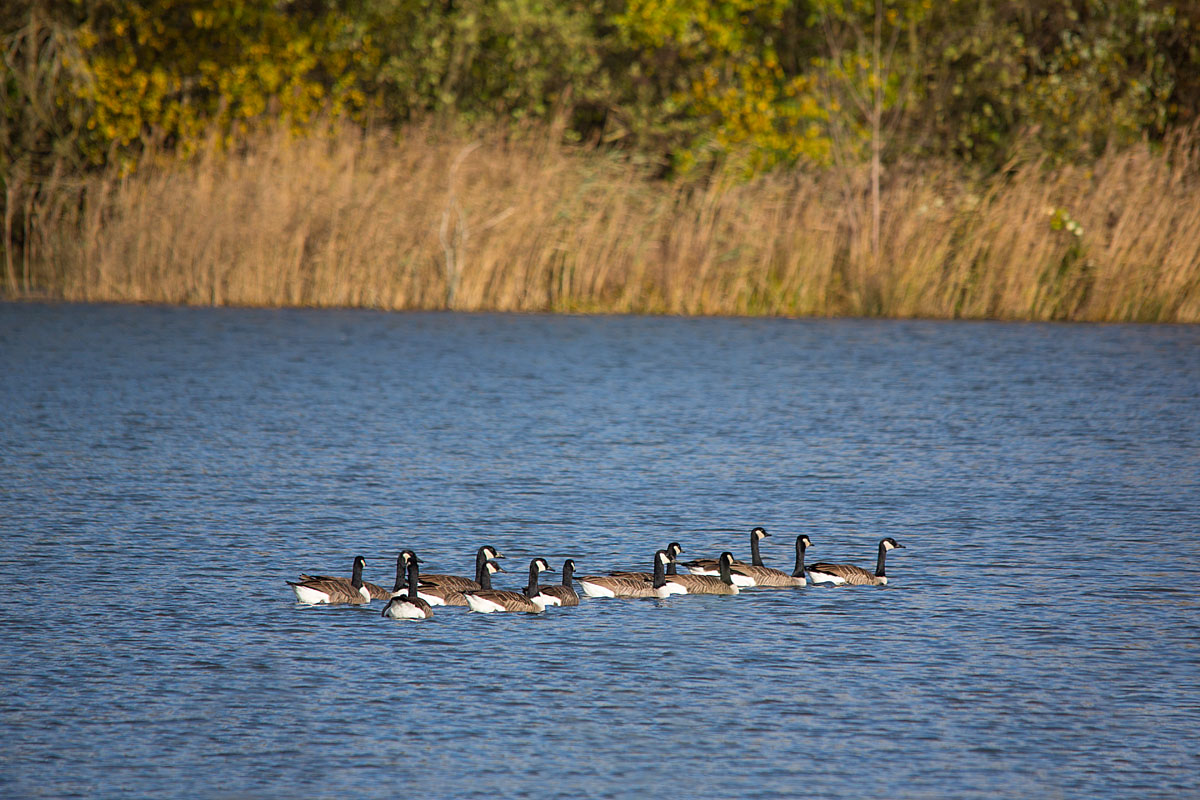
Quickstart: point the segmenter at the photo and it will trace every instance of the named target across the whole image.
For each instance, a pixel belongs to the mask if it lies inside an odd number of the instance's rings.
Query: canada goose
[[[397,558],[396,574],[393,589],[389,591],[376,584],[364,580],[363,585],[367,590],[371,600],[380,599],[387,600],[404,587],[406,565],[408,557],[413,551],[407,550],[400,553]],[[349,579],[344,578],[301,573],[300,582],[323,581],[341,581],[349,585]]]
[[[654,559],[654,569],[651,581],[636,578],[615,576],[586,576],[576,578],[587,596],[597,598],[641,598],[652,597],[665,598],[672,594],[684,593],[683,588],[667,583],[665,576],[665,569],[670,560],[666,550],[657,550]]]
[[[874,574],[857,566],[844,564],[833,564],[821,562],[810,565],[807,569],[813,583],[831,583],[835,585],[886,585],[888,581],[885,572],[885,556],[889,550],[905,547],[889,537],[881,540],[879,544],[876,570]]]
[[[679,575],[666,579],[667,585],[678,585],[685,589],[688,594],[709,594],[732,595],[740,593],[739,587],[733,580],[733,575],[730,570],[734,559],[731,553],[723,552],[718,560],[718,576],[700,575],[695,574]]]
[[[683,564],[694,575],[702,575],[717,576],[719,572],[718,559],[707,558],[690,561]],[[751,566],[765,566],[761,558],[759,547],[760,540],[770,535],[763,527],[759,526],[752,529],[750,538],[751,552]],[[739,570],[746,564],[735,559],[731,568],[731,572],[734,583],[742,587],[755,586],[754,578]]]
[[[397,555],[395,581],[391,592],[373,583],[364,581],[364,585],[367,589],[372,599],[378,599],[389,600],[404,589],[407,565],[410,558],[416,558],[412,550],[403,550]]]
[[[541,572],[554,572],[545,559],[538,557],[530,562],[529,580],[524,593],[503,590],[485,589],[468,590],[464,593],[471,611],[480,613],[511,612],[540,613],[545,610],[545,604],[536,600],[539,593],[538,577]]]
[[[793,572],[789,574],[781,570],[763,566],[745,565],[733,568],[736,572],[751,577],[755,582],[754,586],[763,587],[806,587],[805,564],[805,549],[812,544],[808,536],[803,534],[796,537],[796,551],[795,566]]]
[[[504,559],[504,555],[489,545],[484,545],[478,549],[476,557],[475,576],[474,580],[455,575],[443,574],[427,574],[422,576],[423,586],[452,589],[461,592],[466,590],[483,588],[480,577],[486,561],[493,559]]]
[[[382,616],[398,619],[426,619],[432,617],[433,613],[429,602],[419,597],[417,593],[417,588],[419,584],[419,560],[414,555],[408,560],[407,571],[407,583],[408,589],[406,594],[397,594],[391,597],[382,612]]]
[[[572,585],[575,564],[572,559],[565,559],[562,571],[562,579],[561,584],[554,584],[541,586],[536,601],[545,606],[579,606],[579,596]]]
[[[421,584],[418,588],[418,596],[431,606],[454,605],[466,606],[466,602],[459,591],[448,589],[441,589]],[[397,556],[397,576],[392,591],[385,594],[387,599],[403,594],[407,591],[408,583],[406,578],[407,566],[410,560],[415,560],[418,564],[423,562],[410,550],[404,550]],[[365,583],[370,591],[372,585]],[[372,597],[378,596],[372,591]]]
[[[442,605],[449,606],[468,606],[467,599],[463,591],[442,587],[425,585],[423,578],[418,590],[419,596],[434,606]],[[492,589],[490,575],[505,571],[495,560],[487,559],[477,574],[477,580],[481,589]]]
[[[371,597],[362,580],[362,573],[366,560],[361,556],[356,556],[353,563],[352,577],[348,579],[340,577],[302,575],[300,581],[287,583],[291,586],[299,602],[310,604],[355,604],[370,603]]]
[[[684,550],[678,542],[672,542],[667,546],[666,551],[670,560],[664,573],[669,576],[677,574],[676,560],[678,555]],[[625,577],[636,578],[647,581],[653,581],[653,572],[625,571],[611,571],[607,574],[614,577]]]

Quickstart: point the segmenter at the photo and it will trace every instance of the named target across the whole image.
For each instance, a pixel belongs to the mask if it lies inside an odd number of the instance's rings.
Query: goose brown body
[[[837,583],[839,585],[879,585],[879,582],[874,574],[867,570],[854,565],[844,564],[836,564],[821,562],[812,565],[808,568],[812,571],[814,583],[819,582]],[[829,576],[840,580],[819,580],[823,576]]]
[[[351,584],[348,578],[337,576],[312,575],[307,573],[301,573],[299,581],[294,583],[289,581],[289,585],[304,585],[313,586],[320,583],[327,584],[336,584],[348,591]],[[363,587],[367,590],[368,598],[367,602],[377,599],[388,599],[394,594],[371,582],[363,581]]]
[[[682,546],[677,542],[672,542],[664,549],[668,555],[669,561],[665,569],[665,575],[673,575],[677,574],[676,560],[678,556],[683,550]],[[612,577],[633,578],[646,581],[653,581],[653,572],[633,571],[611,571],[607,574]]]
[[[488,560],[505,558],[505,556],[490,545],[484,545],[476,551],[475,579],[449,574],[428,573],[422,576],[422,589],[426,586],[441,589],[453,590],[459,592],[483,588],[480,578],[481,571]]]
[[[905,547],[889,537],[880,541],[879,545],[876,569],[874,573],[854,565],[820,562],[810,565],[807,570],[814,583],[831,583],[835,585],[886,585],[888,581],[885,571],[885,559],[887,551]]]
[[[749,565],[736,559],[732,561],[731,568],[732,580],[739,586],[755,586],[754,578],[743,569],[748,566],[765,566],[761,558],[759,547],[759,542],[764,538],[770,535],[763,527],[757,526],[750,531],[751,561]],[[698,575],[719,576],[719,558],[705,558],[690,561],[683,564],[692,575]]]
[[[366,560],[361,556],[355,556],[351,578],[307,575],[302,573],[299,581],[286,581],[292,588],[299,602],[313,604],[362,604],[370,602],[371,597],[362,580],[362,573]]]
[[[427,601],[442,605],[451,606],[467,606],[466,596],[460,591],[446,587],[422,585],[418,587],[420,596],[424,597]]]
[[[402,552],[397,556],[396,573],[393,589],[389,591],[376,584],[364,580],[362,585],[366,588],[371,600],[381,599],[388,600],[405,586],[405,573],[407,565],[407,556],[413,551],[407,550]],[[337,577],[310,575],[303,572],[300,576],[301,581],[345,581],[349,579]]]
[[[644,598],[661,596],[659,592],[647,581],[639,577],[613,576],[585,576],[578,580],[584,588],[585,594],[594,597],[609,596],[623,598]],[[595,588],[607,589],[609,594],[598,592],[588,591]]]
[[[540,586],[539,597],[544,598],[543,605],[555,605],[566,607],[579,605],[580,599],[578,594],[572,585],[575,562],[571,559],[566,559],[563,564],[561,584]]]
[[[601,598],[664,598],[673,593],[681,593],[680,588],[673,588],[665,581],[665,570],[670,558],[665,550],[660,550],[655,553],[653,578],[648,582],[640,577],[627,577],[610,575],[598,576],[584,576],[576,579],[583,588],[586,596]]]
[[[418,596],[431,605],[466,605],[465,601],[459,592],[447,589],[445,590],[418,585]],[[412,550],[404,550],[397,556],[397,574],[395,583],[391,592],[386,593],[386,598],[390,599],[406,592],[408,588],[410,578],[406,578],[410,561],[421,563]],[[370,589],[371,583],[365,585]],[[372,591],[373,599],[376,594]],[[457,598],[458,602],[453,602]]]
[[[732,576],[730,569],[733,559],[732,554],[727,552],[721,555],[718,560],[719,576],[697,575],[693,574],[685,575],[678,575],[666,578],[667,583],[683,587],[688,594],[706,594],[733,595],[739,593],[739,587],[733,583]]]
[[[531,561],[528,584],[524,593],[504,590],[488,589],[469,590],[464,593],[471,611],[480,613],[509,612],[540,613],[545,610],[545,603],[537,602],[539,573],[553,571],[544,558],[536,558]]]
[[[780,570],[765,566],[743,565],[731,568],[734,572],[751,577],[756,587],[781,588],[798,588],[806,586],[806,570],[804,560],[806,548],[812,544],[809,537],[802,534],[796,538],[796,557],[794,571],[790,574]]]
[[[468,607],[468,603],[466,595],[467,591],[479,591],[469,589],[461,591],[437,586],[427,586],[423,578],[418,593],[434,605],[442,605]],[[488,559],[482,566],[477,574],[477,581],[480,590],[492,590],[491,575],[504,571],[495,560]]]

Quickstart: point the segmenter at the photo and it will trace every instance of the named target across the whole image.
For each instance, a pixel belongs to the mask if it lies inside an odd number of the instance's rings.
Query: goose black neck
[[[482,574],[486,571],[485,567],[487,559],[485,553],[485,549],[481,547],[477,552],[475,578],[476,582],[482,586],[483,584]]]
[[[752,532],[751,539],[751,545],[752,565],[755,566],[761,567],[765,566],[761,558],[759,548],[759,537],[756,532]]]
[[[573,579],[574,565],[571,563],[564,563],[562,577],[562,585],[571,589]]]
[[[720,580],[727,585],[732,585],[732,580],[730,566],[726,559],[721,559],[719,562],[719,570]]]
[[[363,569],[363,562],[356,559],[353,566],[351,585],[356,589],[361,589],[363,585],[362,573]]]
[[[675,560],[672,560],[668,565],[665,570],[665,575],[677,575],[677,568]]]
[[[539,593],[538,578],[539,571],[536,562],[532,562],[530,566],[528,583],[526,589],[526,597],[532,598]]]
[[[491,578],[491,571],[484,566],[477,574],[477,581],[482,589],[490,590],[492,589]]]
[[[416,600],[418,596],[419,574],[419,567],[415,560],[410,561],[407,568],[408,572],[408,598],[411,600]]]
[[[791,577],[801,578],[805,577],[805,550],[806,546],[802,535],[796,539],[796,555],[795,568]]]
[[[875,573],[875,577],[885,577],[885,558],[887,550],[884,542],[881,542],[879,546],[877,565]]]
[[[666,585],[664,566],[657,554],[654,561],[654,566],[652,586],[656,589],[660,589]]]
[[[393,594],[402,591],[406,586],[406,560],[401,554],[397,560],[395,582],[392,590]]]

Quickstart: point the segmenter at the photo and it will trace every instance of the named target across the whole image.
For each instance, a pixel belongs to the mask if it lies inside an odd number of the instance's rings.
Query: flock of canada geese
[[[476,553],[474,580],[456,575],[420,573],[421,561],[412,550],[402,550],[397,559],[395,584],[390,591],[362,579],[365,558],[356,556],[350,578],[301,574],[299,581],[287,581],[301,604],[364,604],[376,599],[388,600],[382,616],[398,619],[427,619],[433,615],[433,606],[465,606],[478,613],[509,612],[541,613],[549,606],[578,606],[580,597],[573,584],[578,583],[586,596],[593,598],[664,598],[674,594],[736,594],[744,587],[805,587],[808,581],[838,585],[886,585],[885,558],[887,551],[904,547],[890,537],[880,540],[875,572],[848,564],[820,562],[805,566],[805,550],[812,544],[807,535],[796,536],[795,565],[791,573],[765,566],[760,555],[759,542],[769,535],[763,527],[755,527],[750,533],[751,563],[735,560],[731,553],[681,563],[688,573],[677,573],[677,558],[683,549],[676,541],[655,553],[651,572],[612,572],[602,575],[574,575],[575,563],[569,558],[563,564],[561,584],[541,584],[540,575],[554,571],[545,558],[534,558],[529,565],[528,583],[520,592],[492,588],[491,575],[505,571],[497,562],[505,556],[493,547],[485,544]]]

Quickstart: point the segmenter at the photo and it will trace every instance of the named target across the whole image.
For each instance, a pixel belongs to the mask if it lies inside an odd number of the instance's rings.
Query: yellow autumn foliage
[[[345,76],[372,68],[379,55],[363,40],[346,47],[351,20],[332,13],[309,19],[262,0],[137,0],[114,5],[110,14],[98,14],[82,27],[79,39],[89,79],[76,87],[77,99],[91,106],[86,148],[92,161],[99,163],[114,155],[131,167],[134,147],[150,141],[170,143],[182,157],[194,153],[215,127],[231,141],[243,136],[258,118],[270,114],[303,128],[318,114],[355,114],[368,102],[357,80],[346,80]]]

